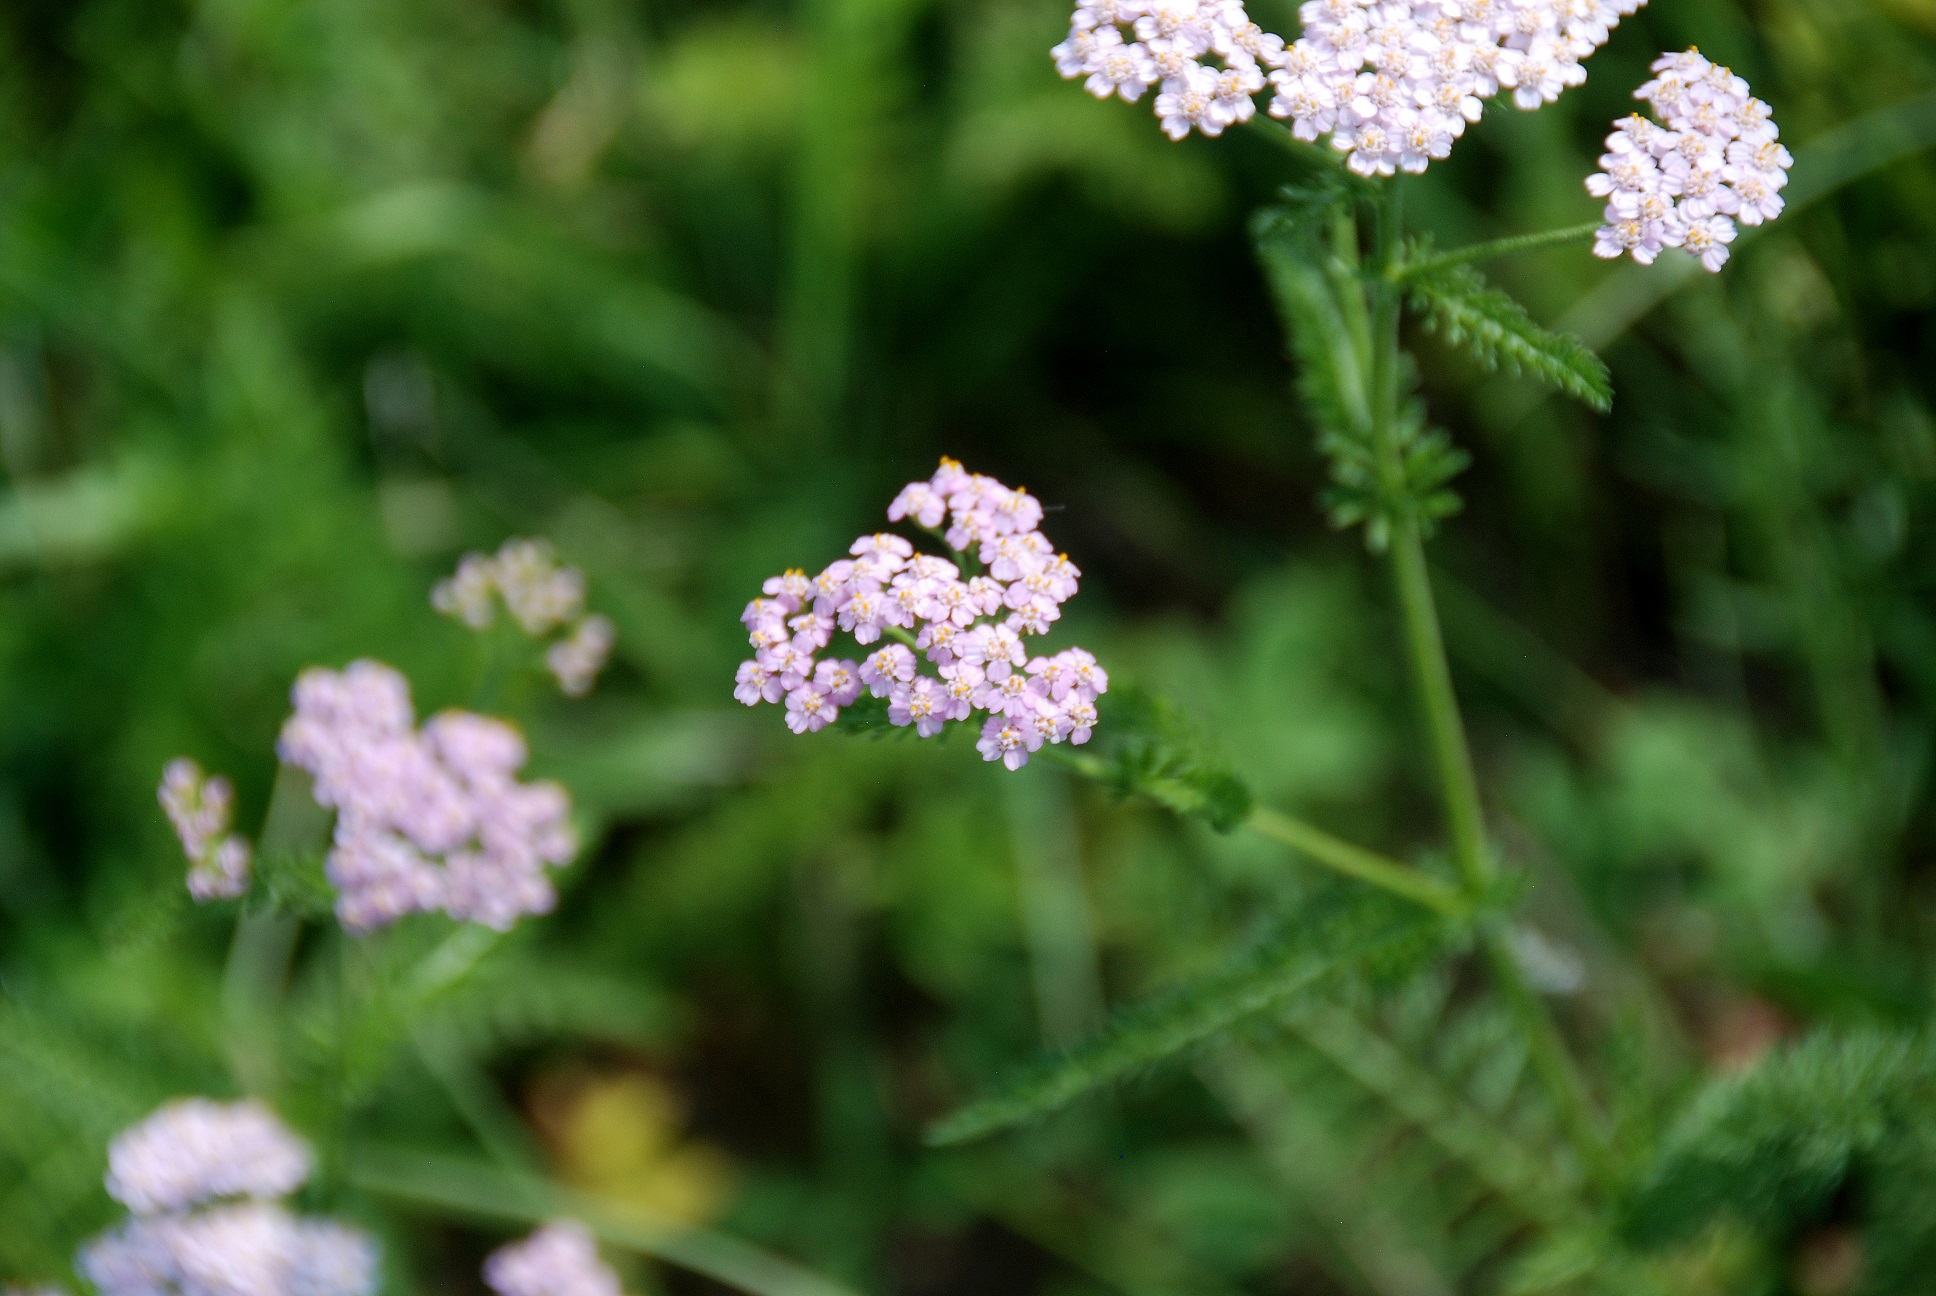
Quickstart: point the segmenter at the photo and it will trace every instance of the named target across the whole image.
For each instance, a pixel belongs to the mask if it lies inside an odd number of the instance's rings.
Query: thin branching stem
[[[1374,449],[1385,497],[1393,502],[1389,548],[1409,662],[1431,749],[1454,854],[1470,903],[1479,904],[1495,889],[1496,869],[1486,835],[1478,785],[1435,606],[1419,520],[1408,501],[1398,443],[1400,289],[1396,273],[1402,240],[1402,189],[1396,182],[1385,185],[1375,213],[1374,260],[1366,279],[1373,320],[1371,372]],[[1487,962],[1528,1045],[1531,1061],[1589,1177],[1604,1188],[1611,1180],[1608,1153],[1582,1079],[1545,1005],[1530,987],[1501,927],[1487,923],[1479,934]]]
[[[1460,916],[1470,911],[1470,902],[1459,889],[1407,865],[1340,838],[1293,817],[1268,808],[1258,808],[1244,824],[1255,833],[1289,846],[1327,868],[1450,916]]]
[[[1472,907],[1466,893],[1407,864],[1351,842],[1286,813],[1262,806],[1250,813],[1241,826],[1272,841],[1292,847],[1314,863],[1451,917],[1468,915]],[[1046,748],[1041,755],[1085,776],[1105,783],[1113,777],[1110,764],[1100,758],[1062,748]]]
[[[1400,281],[1422,277],[1454,267],[1516,253],[1576,243],[1592,237],[1604,225],[1600,220],[1536,233],[1510,236],[1471,245],[1412,262],[1397,262],[1389,272]]]

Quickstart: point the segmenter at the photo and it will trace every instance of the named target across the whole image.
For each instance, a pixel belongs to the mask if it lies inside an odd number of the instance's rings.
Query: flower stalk
[[[1365,277],[1372,318],[1371,353],[1363,367],[1371,376],[1372,437],[1379,477],[1390,513],[1388,550],[1410,668],[1432,755],[1452,848],[1468,903],[1476,907],[1496,887],[1497,871],[1486,837],[1482,804],[1470,748],[1449,667],[1425,555],[1423,530],[1406,482],[1398,442],[1401,290],[1396,280],[1402,252],[1402,186],[1392,182],[1382,187],[1374,213],[1373,263]],[[1528,983],[1501,927],[1484,923],[1478,936],[1489,968],[1528,1047],[1530,1060],[1589,1178],[1604,1189],[1612,1181],[1609,1154],[1583,1080],[1547,1008]]]

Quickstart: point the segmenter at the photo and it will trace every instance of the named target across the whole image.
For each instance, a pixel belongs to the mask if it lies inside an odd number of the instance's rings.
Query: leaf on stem
[[[1084,1095],[1171,1058],[1279,1004],[1348,963],[1394,957],[1404,949],[1437,938],[1443,924],[1422,909],[1376,893],[1360,891],[1338,895],[1316,909],[1305,911],[1276,935],[1244,953],[1223,970],[1126,1011],[1090,1040],[1028,1066],[996,1093],[960,1109],[931,1128],[927,1140],[938,1147],[965,1142],[1054,1112]]]
[[[1338,245],[1351,246],[1354,194],[1350,186],[1333,178],[1309,187],[1285,189],[1279,204],[1261,212],[1252,229],[1266,280],[1286,328],[1301,397],[1319,431],[1318,444],[1330,464],[1332,481],[1323,498],[1333,526],[1365,525],[1369,547],[1383,551],[1397,516],[1412,515],[1429,536],[1437,521],[1457,511],[1461,502],[1449,486],[1470,460],[1442,431],[1426,426],[1423,406],[1415,400],[1402,400],[1394,433],[1400,471],[1395,481],[1381,474],[1373,432],[1366,357],[1364,279],[1358,269],[1341,261]],[[1409,391],[1415,380],[1409,363],[1400,375],[1400,391]]]
[[[1364,376],[1330,276],[1326,271],[1323,241],[1336,220],[1349,219],[1350,193],[1336,183],[1320,183],[1305,187],[1286,187],[1278,205],[1260,211],[1251,230],[1266,280],[1283,321],[1297,372],[1298,391],[1323,435],[1362,442],[1368,435],[1370,419]]]
[[[1577,338],[1539,326],[1516,300],[1494,287],[1470,264],[1456,264],[1420,274],[1406,283],[1409,305],[1426,318],[1427,326],[1489,368],[1529,375],[1601,412],[1611,409],[1613,394],[1609,373],[1603,361]]]
[[[1047,749],[1045,753],[1087,776],[1109,784],[1123,797],[1142,797],[1181,815],[1202,819],[1217,833],[1230,833],[1249,819],[1255,805],[1251,790],[1231,770],[1193,723],[1171,701],[1132,685],[1119,683],[1109,695],[1097,741],[1084,751]]]

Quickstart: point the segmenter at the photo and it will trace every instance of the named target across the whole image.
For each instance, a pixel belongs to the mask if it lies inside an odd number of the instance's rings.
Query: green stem
[[[1367,290],[1372,299],[1373,331],[1371,355],[1373,439],[1380,482],[1390,513],[1388,544],[1410,666],[1435,765],[1454,856],[1470,903],[1481,904],[1494,887],[1497,872],[1487,840],[1477,779],[1451,675],[1430,582],[1421,527],[1408,496],[1397,435],[1399,404],[1399,317],[1401,293],[1396,272],[1401,250],[1401,187],[1390,182],[1376,210],[1374,263]],[[1479,933],[1488,964],[1527,1043],[1531,1061],[1589,1177],[1604,1188],[1612,1181],[1611,1167],[1584,1084],[1543,1001],[1529,986],[1501,927],[1489,923]]]
[[[1354,844],[1294,818],[1267,808],[1258,808],[1244,825],[1262,836],[1292,847],[1312,860],[1339,873],[1377,887],[1452,917],[1469,913],[1470,903],[1458,889],[1404,864]]]
[[[1509,236],[1472,245],[1410,263],[1396,263],[1391,270],[1400,280],[1410,280],[1460,265],[1520,252],[1576,243],[1593,236],[1605,223],[1597,221],[1530,234]]]
[[[1411,671],[1431,746],[1454,855],[1468,891],[1476,898],[1490,890],[1496,875],[1486,838],[1477,779],[1450,674],[1417,518],[1408,512],[1393,521],[1390,551]]]
[[[1473,907],[1464,893],[1397,860],[1352,843],[1287,814],[1259,806],[1241,826],[1268,839],[1293,848],[1317,864],[1449,916],[1464,916]],[[1040,755],[1094,780],[1108,782],[1113,778],[1113,768],[1105,759],[1060,748],[1045,748]]]

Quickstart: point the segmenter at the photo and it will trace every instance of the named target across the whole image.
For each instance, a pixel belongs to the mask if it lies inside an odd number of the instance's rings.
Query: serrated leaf
[[[1488,367],[1531,376],[1603,413],[1611,408],[1613,396],[1610,375],[1604,363],[1579,338],[1547,329],[1536,323],[1518,302],[1493,286],[1473,267],[1461,264],[1424,274],[1407,281],[1408,304],[1425,317],[1429,328]]]
[[[1436,935],[1441,924],[1424,911],[1378,894],[1360,892],[1329,902],[1321,911],[1305,914],[1279,934],[1242,955],[1223,971],[1124,1012],[1099,1034],[1067,1051],[1044,1058],[1022,1071],[999,1091],[948,1116],[931,1128],[927,1140],[936,1146],[966,1142],[1058,1110],[1086,1094],[1165,1061],[1285,1001],[1350,961],[1373,957]]]

